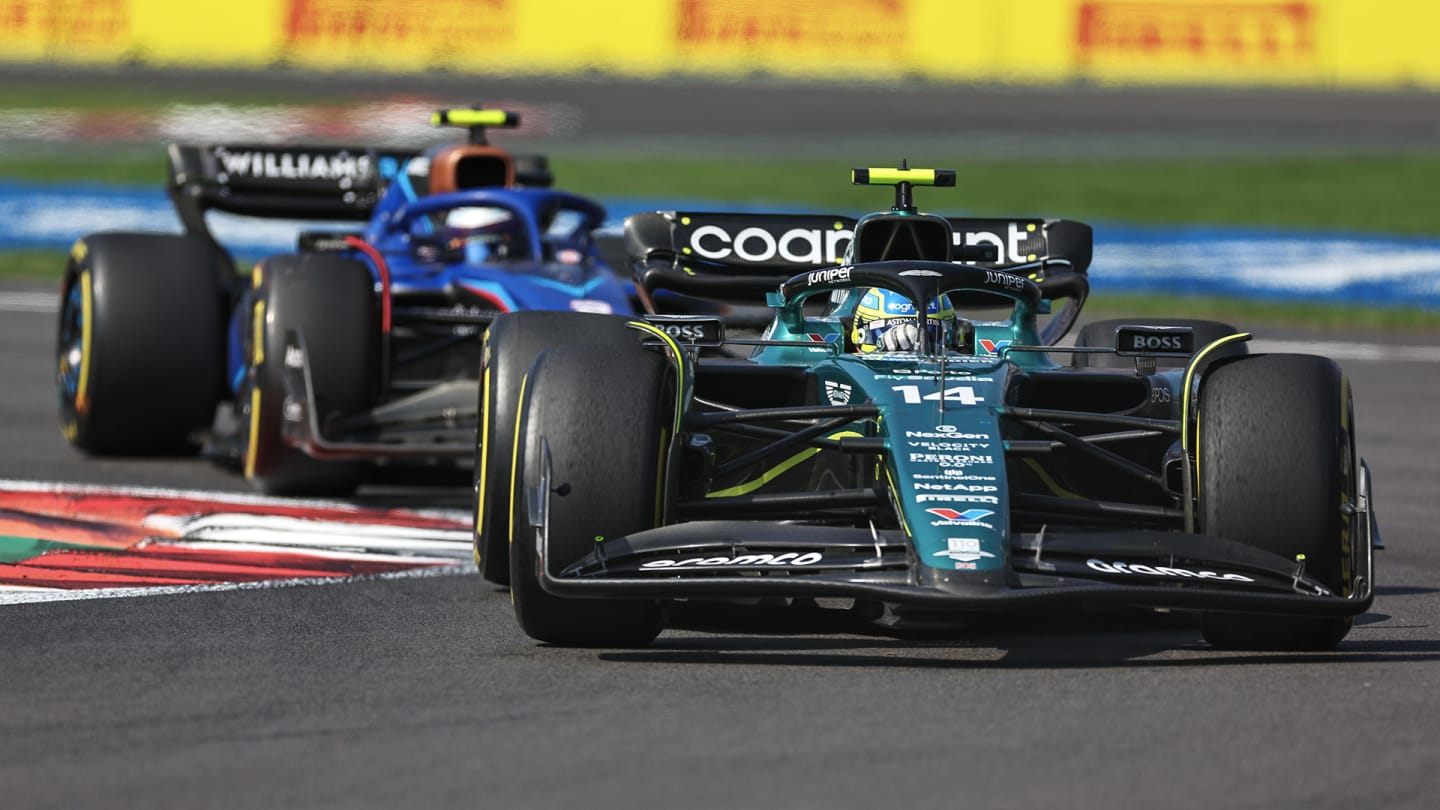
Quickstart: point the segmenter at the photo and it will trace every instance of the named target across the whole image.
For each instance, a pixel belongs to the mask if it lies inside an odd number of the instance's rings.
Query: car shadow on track
[[[672,615],[670,629],[645,650],[600,652],[600,659],[615,662],[754,666],[1047,669],[1125,667],[1168,667],[1342,663],[1440,660],[1440,639],[1400,641],[1368,638],[1367,628],[1362,624],[1334,651],[1321,653],[1243,652],[1214,650],[1203,641],[1197,615],[1184,613],[1106,612],[1030,613],[977,617],[960,626],[942,630],[897,630],[861,626],[843,616],[816,616],[813,612],[689,604]],[[1390,617],[1378,615],[1379,624]]]

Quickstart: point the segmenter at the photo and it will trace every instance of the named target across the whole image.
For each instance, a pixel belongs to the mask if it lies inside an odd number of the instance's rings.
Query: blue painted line
[[[1440,309],[1440,239],[1254,228],[1136,226],[1102,222],[1095,225],[1096,251],[1090,274],[1095,294],[1154,292],[1379,305],[1404,305]],[[66,249],[82,234],[108,230],[181,231],[180,224],[165,193],[156,189],[89,184],[55,185],[0,181],[0,249]],[[294,249],[297,232],[324,224],[269,221],[213,213],[209,222],[218,239],[246,259]],[[655,210],[794,210],[784,207],[651,198],[617,198],[606,201],[612,228],[632,213]]]

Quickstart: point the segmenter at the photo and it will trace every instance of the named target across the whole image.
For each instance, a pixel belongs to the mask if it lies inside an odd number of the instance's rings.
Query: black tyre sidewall
[[[94,454],[149,454],[194,453],[199,447],[190,437],[210,426],[224,390],[224,355],[227,294],[220,281],[229,263],[210,243],[195,237],[166,234],[112,233],[84,237],[83,256],[69,262],[62,292],[62,305],[88,272],[91,286],[90,353],[85,359],[87,408],[81,410],[61,392],[61,424],[75,446]]]
[[[655,527],[659,521],[662,467],[674,420],[673,378],[663,357],[639,347],[621,350],[569,346],[548,350],[537,359],[527,379],[518,436],[522,450],[517,477],[523,484],[512,514],[513,525],[526,527],[511,548],[511,587],[517,618],[528,636],[551,643],[587,646],[629,646],[649,643],[663,626],[663,611],[657,601],[562,599],[543,591],[538,579],[534,531],[527,526],[528,493],[540,483],[544,445],[548,445],[552,467],[547,566],[553,575],[590,552],[598,541]]]
[[[263,322],[258,333],[254,331],[253,315],[248,313],[251,345],[246,347],[247,385],[242,387],[240,407],[246,416],[246,475],[261,492],[277,495],[345,496],[355,491],[369,467],[360,461],[320,461],[285,443],[282,438],[284,387],[284,356],[287,332],[295,329],[303,335],[316,401],[312,404],[322,426],[335,414],[351,415],[371,408],[377,396],[380,341],[378,306],[372,275],[362,263],[321,253],[269,258],[261,264],[259,285],[252,305],[263,305]],[[258,387],[260,407],[258,420],[252,412],[253,393]],[[263,354],[257,365],[253,342],[263,340]]]
[[[1346,515],[1341,505],[1354,502],[1356,482],[1352,398],[1348,382],[1334,360],[1306,355],[1257,355],[1229,362],[1213,369],[1202,382],[1198,411],[1199,530],[1249,544],[1292,560],[1304,554],[1306,573],[1340,595],[1349,595],[1353,589],[1352,546],[1356,536],[1353,517]],[[1350,619],[1210,614],[1206,619],[1206,637],[1219,646],[1253,649],[1330,649],[1349,631]]]
[[[482,364],[479,408],[482,420],[475,461],[477,509],[474,530],[476,558],[485,580],[506,586],[510,581],[509,549],[510,543],[511,472],[514,465],[516,417],[522,381],[535,359],[547,348],[565,345],[624,348],[637,346],[640,339],[637,332],[626,325],[631,318],[599,314],[545,311],[510,313],[498,319],[486,333]]]

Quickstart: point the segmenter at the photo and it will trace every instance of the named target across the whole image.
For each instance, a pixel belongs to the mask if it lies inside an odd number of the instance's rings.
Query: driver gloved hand
[[[906,323],[892,327],[879,336],[878,347],[885,351],[908,351],[913,350],[918,342],[918,327],[912,323]]]

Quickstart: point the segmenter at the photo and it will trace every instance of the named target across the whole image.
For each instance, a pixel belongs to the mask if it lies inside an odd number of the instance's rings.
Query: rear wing
[[[854,234],[855,219],[803,214],[773,215],[659,211],[633,215],[625,220],[625,251],[639,287],[647,294],[662,290],[700,297],[763,304],[766,293],[776,290],[781,283],[797,273],[839,263]]]
[[[646,295],[662,289],[698,297],[757,303],[795,274],[842,263],[854,236],[857,220],[847,217],[795,214],[752,214],[658,211],[633,215],[625,221],[625,249],[638,285]],[[1070,274],[1085,274],[1093,255],[1093,230],[1082,222],[1060,219],[1004,219],[948,218],[953,230],[952,260],[988,268],[1007,269],[1039,263],[1068,263]],[[1044,272],[1037,280],[1045,292]]]
[[[363,222],[368,219],[391,177],[409,160],[420,155],[420,151],[359,146],[256,145],[246,144],[189,145],[172,144],[168,150],[168,191],[187,232],[209,236],[203,215],[210,210],[264,218]],[[553,182],[545,158],[538,155],[514,156],[516,184],[548,187]]]
[[[419,154],[415,151],[336,146],[215,145],[199,146],[173,144],[169,148],[169,175],[167,189],[188,232],[206,233],[203,214],[210,209],[249,216],[307,220],[364,221],[372,210],[389,175],[404,162]]]

